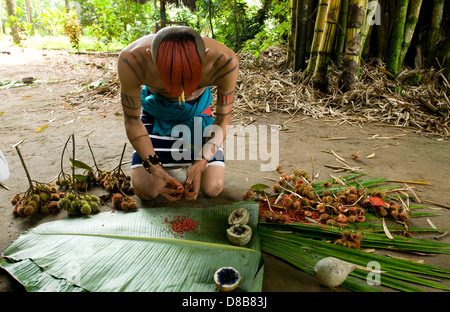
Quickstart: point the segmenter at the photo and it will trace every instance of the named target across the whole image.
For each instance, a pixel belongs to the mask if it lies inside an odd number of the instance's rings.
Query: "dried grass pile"
[[[361,126],[369,122],[378,122],[389,123],[397,126],[414,128],[421,132],[436,134],[445,137],[449,136],[449,124],[450,102],[447,94],[450,88],[449,83],[439,71],[429,70],[404,70],[396,79],[390,76],[384,69],[384,64],[376,59],[361,65],[361,74],[359,83],[354,90],[343,93],[338,87],[341,72],[336,66],[329,69],[330,88],[328,93],[324,93],[313,88],[309,79],[302,80],[302,72],[293,72],[286,69],[286,51],[281,48],[271,48],[261,53],[259,60],[247,55],[240,55],[240,76],[237,87],[237,93],[236,112],[241,115],[256,113],[284,112],[293,115],[299,112],[315,119],[324,118],[342,119],[344,122],[353,123]],[[422,82],[416,86],[408,85],[407,80],[415,73],[422,74]]]

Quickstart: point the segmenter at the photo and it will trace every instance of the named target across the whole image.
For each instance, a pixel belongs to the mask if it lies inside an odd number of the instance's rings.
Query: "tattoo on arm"
[[[146,134],[144,134],[137,136],[130,140],[131,145],[132,144],[136,141],[144,137],[148,137],[150,135]]]
[[[132,53],[130,51],[130,55],[133,57],[134,61],[133,63],[135,63],[134,65],[125,57],[123,60],[123,61],[131,70],[135,76],[140,82],[144,81],[145,72],[144,71],[143,67],[136,56]],[[138,73],[139,69],[141,73]]]
[[[233,68],[223,74],[219,76],[215,79],[214,78],[213,84],[214,84],[219,80],[223,78],[237,69],[238,65],[235,65]]]
[[[217,105],[220,106],[224,107],[230,105],[234,103],[235,96],[235,92],[234,90],[230,92],[225,94],[218,92],[219,93],[217,95],[218,99]]]
[[[129,96],[125,94],[121,93],[121,98],[122,106],[125,108],[132,110],[141,110],[140,97],[135,97]]]
[[[225,94],[218,92],[217,95],[218,100],[217,101],[217,107],[215,115],[218,117],[222,117],[231,114],[232,108],[233,103],[234,105],[235,95],[235,90],[232,91]]]
[[[213,85],[217,81],[223,78],[234,71],[238,68],[238,65],[236,65],[232,68],[222,74],[220,74],[222,70],[226,69],[234,59],[231,57],[221,66],[218,68],[219,63],[222,59],[224,55],[222,53],[216,60],[213,65],[211,70],[207,73],[211,78],[209,79],[213,80]],[[217,69],[213,72],[213,71],[216,67]]]
[[[133,115],[127,114],[124,110],[124,117],[127,119],[131,119],[138,120],[140,119],[140,115]]]

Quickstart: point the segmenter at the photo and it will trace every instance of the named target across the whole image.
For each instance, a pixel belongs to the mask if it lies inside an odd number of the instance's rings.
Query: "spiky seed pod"
[[[91,209],[88,203],[87,202],[81,206],[80,211],[82,214],[86,215],[90,215],[91,213]]]
[[[251,200],[255,198],[255,192],[252,190],[247,190],[245,194],[242,196],[242,200],[246,201]]]
[[[386,209],[382,207],[378,207],[378,210],[377,210],[380,216],[383,217],[387,216],[388,214],[387,210]]]
[[[325,213],[327,209],[325,204],[323,203],[318,203],[316,207],[317,211],[320,213]]]
[[[136,202],[132,202],[128,203],[128,209],[132,211],[136,210],[137,209],[137,205]]]
[[[329,181],[328,181],[324,183],[323,182],[323,187],[332,187],[333,185],[333,183]]]
[[[337,239],[334,243],[334,244],[339,245],[343,245],[343,240],[341,239]]]
[[[21,195],[20,194],[16,194],[10,201],[11,201],[11,204],[15,206],[19,201],[20,203],[21,197]]]
[[[346,199],[347,203],[352,204],[354,204],[358,199],[357,195],[352,193],[348,195]]]
[[[301,171],[298,169],[294,169],[293,172],[293,174],[299,177],[301,176]]]
[[[274,192],[280,192],[282,189],[281,185],[278,183],[276,183],[272,185],[272,188]]]
[[[397,210],[393,210],[392,212],[391,210],[391,215],[393,219],[398,220],[399,218],[399,212]]]
[[[128,203],[124,201],[124,202],[121,203],[120,208],[120,209],[124,211],[128,211]]]
[[[322,196],[328,196],[332,195],[332,192],[329,190],[325,190],[322,192]]]
[[[61,199],[58,203],[59,204],[57,204],[60,209],[64,210],[68,210],[70,206],[71,203],[69,199],[67,198],[63,198],[65,199]]]
[[[347,216],[344,214],[343,213],[339,214],[336,218],[336,222],[343,223],[347,222]]]
[[[25,207],[23,211],[24,215],[30,215],[34,213],[36,209],[36,208],[30,205],[29,205]]]
[[[330,215],[325,213],[322,213],[319,218],[322,222],[326,222],[330,217]]]
[[[99,211],[99,207],[97,203],[93,201],[89,201],[89,205],[91,209],[92,214],[93,213],[97,213]]]
[[[112,197],[112,200],[113,206],[119,209],[120,209],[120,205],[122,204],[123,198],[122,194],[118,193],[114,193]]]
[[[37,204],[41,203],[40,202],[40,198],[38,194],[33,194],[32,196],[31,194],[30,200],[33,201]]]
[[[332,218],[331,218],[326,221],[326,225],[333,226],[335,226],[337,224],[336,220],[335,220]]]
[[[295,214],[296,213],[301,209],[301,205],[300,201],[297,200],[292,203],[292,205],[291,209],[289,213]]]
[[[325,196],[322,198],[322,202],[326,205],[331,205],[333,201],[333,198],[330,196]]]
[[[58,201],[60,198],[59,193],[55,192],[56,193],[51,193],[50,198],[51,201]]]
[[[37,202],[33,200],[31,200],[28,202],[28,206],[32,206],[35,212],[37,210],[39,206]]]
[[[50,213],[50,209],[49,209],[48,205],[41,205],[39,209],[39,212],[43,214],[47,214]]]
[[[405,211],[401,211],[403,212],[400,212],[399,216],[401,220],[405,222],[409,220],[409,216],[407,212]]]
[[[50,212],[55,212],[59,210],[59,207],[58,202],[52,201],[54,202],[49,202],[47,205],[48,208]]]
[[[309,200],[306,198],[302,198],[300,202],[301,203],[301,207],[308,207],[309,205]]]
[[[356,221],[356,217],[355,215],[351,215],[347,217],[347,222],[350,223],[355,223]]]

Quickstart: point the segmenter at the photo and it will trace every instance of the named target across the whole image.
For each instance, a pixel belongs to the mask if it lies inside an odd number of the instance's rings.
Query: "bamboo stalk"
[[[286,64],[288,68],[293,67],[293,57],[295,54],[295,40],[297,33],[296,34],[297,13],[297,4],[298,0],[291,0],[290,3],[291,22],[290,27],[290,37],[288,45],[287,57]]]
[[[308,8],[310,0],[297,0],[297,4],[296,9],[297,7],[296,18],[296,22],[295,50],[294,48],[295,53],[293,65],[293,70],[296,71],[303,69],[305,65],[306,45],[306,39],[308,23]]]
[[[360,58],[362,56],[366,41],[366,40],[370,33],[373,23],[373,18],[377,12],[378,0],[374,0],[376,1],[370,1],[370,7],[367,7],[363,25],[361,32],[360,54]]]
[[[408,5],[409,0],[399,0],[397,4],[394,20],[394,25],[392,33],[391,41],[389,46],[387,63],[386,68],[389,72],[395,76],[397,76],[401,69],[399,65],[399,58],[402,45],[405,27]]]
[[[363,18],[363,8],[364,0],[350,0],[347,24],[347,35],[346,46],[343,61],[343,72],[341,80],[341,86],[344,92],[353,89],[354,85],[358,80],[359,57],[360,53],[360,35]]]
[[[339,25],[337,30],[337,34],[335,50],[335,59],[337,67],[342,65],[342,54],[344,49],[345,43],[347,23],[348,11],[349,0],[342,0],[341,3],[340,11],[339,16]]]
[[[303,78],[305,79],[312,74],[314,70],[319,49],[324,30],[324,29],[329,2],[331,0],[320,0],[319,4],[319,8],[317,13],[313,39],[311,46],[309,62],[307,67],[304,73]]]
[[[327,68],[329,59],[332,49],[336,32],[336,28],[338,23],[341,0],[330,0],[327,12],[327,16],[323,33],[320,44],[316,62],[314,70],[313,82],[316,87],[325,92],[327,92],[328,88],[328,84],[326,75],[327,73]]]
[[[434,63],[434,59],[436,50],[436,44],[439,38],[440,26],[442,21],[444,6],[444,0],[433,0],[433,5],[430,23],[430,27],[428,35],[426,55],[426,62],[430,67]]]
[[[399,57],[398,67],[401,68],[405,57],[411,42],[419,16],[420,11],[422,3],[422,0],[411,0],[405,25],[404,38],[403,40]]]

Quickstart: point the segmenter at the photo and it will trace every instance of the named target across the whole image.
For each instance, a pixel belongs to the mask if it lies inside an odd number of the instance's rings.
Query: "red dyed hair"
[[[202,73],[202,65],[194,40],[169,40],[161,41],[157,56],[156,65],[161,79],[167,91],[174,96],[180,96],[183,89],[187,97],[190,95],[198,88]]]

